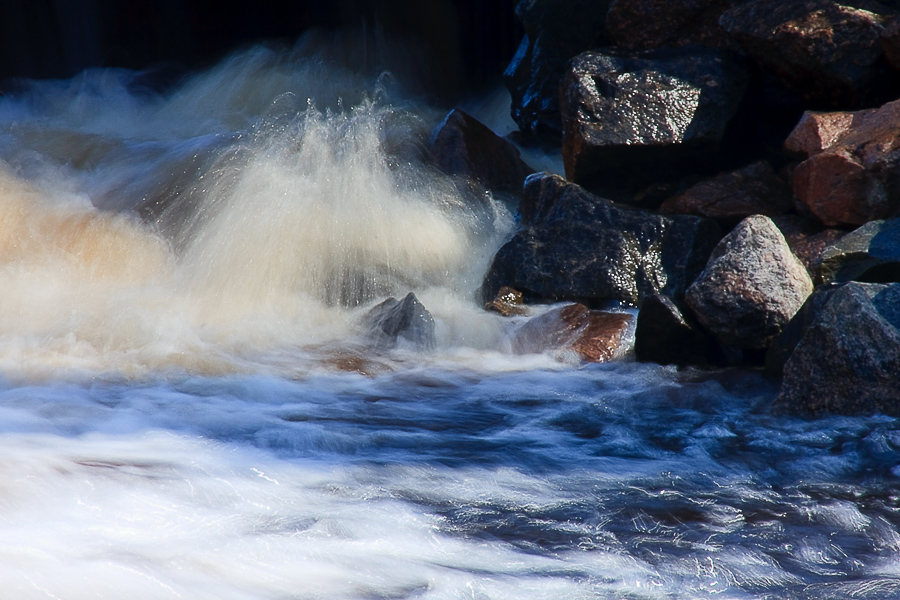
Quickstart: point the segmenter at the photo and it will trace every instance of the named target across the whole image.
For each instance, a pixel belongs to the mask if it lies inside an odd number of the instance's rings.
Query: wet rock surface
[[[375,306],[363,317],[362,322],[367,331],[367,337],[380,347],[392,347],[404,341],[418,348],[425,349],[433,348],[435,344],[435,325],[433,317],[429,312],[418,300],[411,291],[403,299],[399,301],[392,297]]]
[[[806,269],[794,256],[780,232],[771,220],[762,216],[753,216],[742,221],[714,250],[707,266],[687,291],[685,300],[702,325],[725,345],[741,349],[764,349],[780,334],[782,329],[800,308],[814,287]]]
[[[868,414],[878,412],[900,416],[900,397],[897,385],[900,373],[900,284],[885,285],[853,282],[825,290],[814,299],[804,320],[807,324],[797,336],[798,340],[784,366],[784,377],[777,403],[783,410],[812,415],[834,414]]]
[[[624,354],[634,318],[631,314],[590,310],[582,304],[575,303],[551,309],[545,313],[526,322],[515,333],[511,343],[513,351],[519,354],[550,352],[565,358],[566,352],[586,362],[606,362]]]
[[[638,360],[654,362],[661,364],[692,365],[704,365],[709,363],[711,355],[715,352],[714,343],[695,321],[681,311],[671,298],[661,295],[653,295],[644,299],[637,317],[635,332],[635,355]]]
[[[857,281],[875,283],[900,282],[900,219],[871,221],[854,231],[845,235],[825,249],[822,254],[817,274],[817,283],[821,283]]]
[[[705,154],[708,163],[715,164],[713,153],[725,136],[729,123],[737,112],[748,83],[746,72],[726,53],[709,49],[663,50],[639,57],[613,52],[586,52],[571,60],[563,85],[561,108],[563,131],[563,152],[567,179],[581,184],[618,186],[629,183],[626,176],[632,172],[642,179],[672,176],[687,168],[693,170]]]
[[[659,293],[679,297],[702,269],[710,250],[719,238],[719,228],[711,221],[689,216],[666,217],[643,211],[619,208],[609,201],[593,195],[555,175],[543,173],[530,176],[526,182],[525,198],[529,199],[526,226],[498,251],[482,285],[482,298],[493,298],[503,285],[521,290],[528,299],[557,300],[573,300],[596,305],[611,300],[637,306],[644,297]]]
[[[529,309],[525,306],[524,301],[523,294],[519,291],[503,285],[499,290],[494,299],[486,303],[484,309],[497,312],[506,317],[513,316],[523,316],[529,314]]]

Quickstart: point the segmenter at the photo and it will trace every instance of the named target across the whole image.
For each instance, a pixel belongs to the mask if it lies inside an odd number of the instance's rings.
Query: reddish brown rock
[[[879,3],[860,0],[853,2],[853,6],[833,0],[750,0],[724,12],[719,23],[753,59],[779,79],[783,85],[811,103],[830,108],[859,108],[876,105],[896,96],[900,76],[887,63],[882,46],[882,31],[894,18],[892,10]]]
[[[845,230],[833,228],[825,228],[819,223],[814,220],[797,215],[782,215],[772,219],[784,236],[792,252],[806,267],[811,277],[815,278],[824,252],[828,247],[846,234]]]
[[[696,184],[681,194],[664,202],[659,208],[659,212],[665,214],[688,214],[711,218],[721,222],[730,222],[734,224],[746,217],[755,214],[762,214],[770,217],[782,214],[790,210],[793,205],[790,188],[775,172],[771,165],[764,161],[760,161],[736,171],[723,174]]]
[[[506,317],[527,315],[529,312],[524,303],[522,292],[507,286],[502,286],[498,292],[495,298],[489,302],[485,304],[484,309],[497,312]]]
[[[832,115],[807,113],[785,143],[787,148],[808,156],[793,172],[792,183],[795,196],[824,224],[830,226],[858,226],[872,220],[888,218],[896,214],[900,204],[900,101],[893,101],[879,108]]]
[[[605,362],[621,356],[627,349],[627,343],[634,319],[632,315],[624,313],[613,313],[588,309],[583,304],[571,304],[555,308],[525,323],[516,333],[512,341],[513,352],[523,354],[549,352],[562,357],[567,353],[574,353],[582,360],[590,362]]]
[[[734,4],[733,0],[683,0],[675,3],[670,0],[614,0],[610,4],[606,22],[608,34],[613,45],[625,48],[643,50],[663,47],[704,46],[730,48],[736,45],[722,29],[718,22],[723,12]]]
[[[432,155],[437,165],[450,175],[460,175],[476,180],[490,190],[502,192],[520,193],[525,177],[534,171],[521,160],[519,151],[512,143],[498,136],[488,127],[462,110],[454,109],[445,118],[434,131],[429,141]]]

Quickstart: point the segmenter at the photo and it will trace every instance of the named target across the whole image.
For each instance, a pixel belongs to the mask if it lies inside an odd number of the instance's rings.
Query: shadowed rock
[[[462,110],[453,109],[435,129],[429,140],[430,151],[436,164],[448,174],[464,176],[473,179],[494,192],[520,193],[525,177],[534,171],[521,160],[519,151],[512,143],[498,136],[489,128]]]
[[[661,364],[694,365],[702,365],[707,363],[713,342],[693,321],[684,315],[670,298],[660,295],[653,295],[644,299],[638,314],[635,332],[635,355],[638,360],[654,362]]]
[[[721,223],[734,225],[742,219],[755,214],[760,214],[771,217],[782,214],[792,209],[793,203],[790,187],[775,172],[769,163],[762,160],[739,170],[722,174],[694,185],[681,194],[666,201],[658,208],[661,214],[689,214],[711,218]]]
[[[520,354],[548,352],[563,357],[566,352],[574,353],[582,360],[590,362],[606,362],[622,355],[627,349],[628,334],[634,319],[632,315],[591,310],[580,304],[570,304],[562,307],[554,308],[543,314],[528,321],[517,330],[512,340],[512,350]]]
[[[420,348],[433,348],[435,344],[435,326],[433,318],[429,312],[418,300],[411,291],[403,299],[399,301],[391,297],[371,309],[363,318],[362,323],[368,330],[368,335],[377,345],[385,347],[394,346],[402,339]]]
[[[628,186],[658,177],[679,176],[715,159],[712,154],[700,159],[702,153],[711,153],[724,138],[730,121],[736,114],[748,82],[746,74],[725,52],[706,49],[660,51],[636,57],[607,52],[586,52],[571,60],[561,96],[561,109],[563,128],[563,156],[568,180],[587,185]]]
[[[773,74],[788,88],[815,105],[832,108],[860,108],[876,105],[895,96],[900,79],[884,57],[881,38],[883,28],[893,20],[893,11],[878,3],[858,0],[851,4],[829,0],[752,0],[724,11],[719,23],[740,45],[743,49],[765,69]]]
[[[712,221],[685,215],[666,217],[639,210],[618,208],[612,202],[589,193],[556,175],[541,173],[528,177],[523,197],[523,224],[527,225],[497,252],[482,284],[482,299],[492,299],[501,287],[510,286],[523,292],[526,298],[548,300],[570,300],[598,304],[613,300],[637,306],[646,295],[664,293],[677,298],[682,297],[687,286],[702,269],[710,252],[720,235],[718,226]]]
[[[784,365],[784,377],[776,405],[787,411],[805,414],[868,414],[879,412],[900,416],[900,395],[898,391],[900,370],[900,284],[884,285],[853,282],[829,288],[813,296],[809,302],[810,308],[801,312],[805,326],[797,337],[797,343]]]
[[[857,281],[875,283],[885,283],[900,282],[900,219],[872,221],[854,231],[847,234],[824,250],[822,254],[817,275],[817,283]]]
[[[791,252],[783,236],[771,220],[762,216],[752,216],[743,221],[721,241],[714,251],[706,268],[686,292],[685,300],[701,324],[723,344],[740,349],[764,349],[780,334],[782,329],[800,308],[814,287],[806,269]]]
[[[625,48],[643,50],[663,47],[704,46],[736,49],[737,45],[722,29],[719,24],[720,15],[735,3],[731,0],[681,0],[677,2],[670,0],[613,0],[610,4],[606,22],[608,33],[613,45]]]

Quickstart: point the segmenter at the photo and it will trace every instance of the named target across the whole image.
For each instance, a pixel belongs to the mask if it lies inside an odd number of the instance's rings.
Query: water
[[[480,311],[472,297],[491,255],[513,228],[512,216],[500,201],[467,193],[422,161],[425,139],[440,113],[404,100],[391,78],[355,75],[306,55],[253,48],[161,95],[146,90],[135,73],[97,70],[69,81],[33,83],[21,94],[0,98],[0,373],[0,574],[4,598],[426,599],[669,599],[900,598],[900,425],[884,416],[803,420],[769,414],[776,389],[756,372],[679,370],[621,360],[604,365],[579,365],[547,355],[515,356],[508,338],[519,322]],[[413,290],[436,318],[437,348],[427,353],[405,345],[385,351],[368,345],[359,319],[374,302]]]

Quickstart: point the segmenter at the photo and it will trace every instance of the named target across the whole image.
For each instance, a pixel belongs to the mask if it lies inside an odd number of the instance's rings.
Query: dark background
[[[515,0],[260,0],[236,3],[207,0],[1,0],[0,13],[0,80],[8,82],[17,78],[68,78],[89,67],[160,68],[196,70],[206,68],[240,47],[262,42],[292,45],[302,34],[342,39],[366,67],[392,66],[375,63],[397,61],[397,54],[404,54],[416,64],[421,83],[435,98],[450,102],[467,93],[476,93],[497,81],[511,58],[523,34],[514,14]],[[368,51],[375,40],[394,49],[391,56]]]

